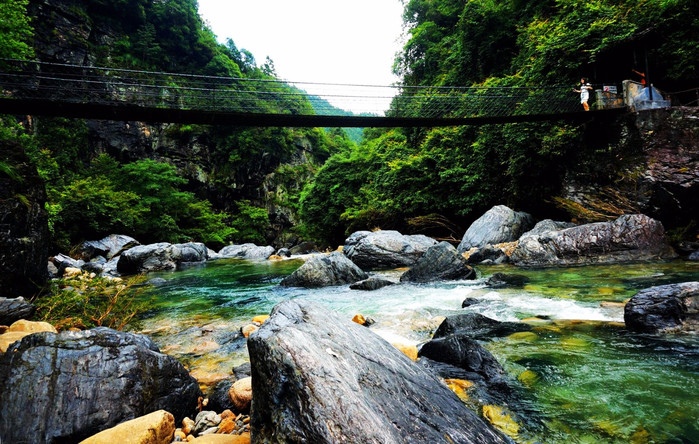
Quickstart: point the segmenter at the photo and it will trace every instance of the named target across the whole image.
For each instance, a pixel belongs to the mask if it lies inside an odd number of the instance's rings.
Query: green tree
[[[31,43],[33,31],[26,9],[28,4],[28,0],[0,0],[0,58],[30,59],[34,57],[34,53]]]

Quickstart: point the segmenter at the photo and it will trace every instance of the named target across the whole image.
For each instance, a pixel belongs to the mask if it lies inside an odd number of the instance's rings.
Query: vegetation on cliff
[[[143,242],[198,240],[216,249],[228,243],[250,241],[264,244],[292,223],[269,216],[268,211],[282,211],[293,215],[297,210],[300,187],[337,146],[350,144],[344,133],[327,134],[318,129],[208,127],[200,125],[163,125],[159,127],[131,125],[132,129],[61,118],[36,118],[18,123],[14,117],[3,116],[2,137],[19,141],[37,165],[47,188],[52,251],[65,251],[82,240],[96,238],[115,232],[131,235]],[[0,57],[35,58],[50,62],[87,64],[156,71],[201,74],[246,79],[274,80],[274,65],[270,59],[259,67],[250,52],[237,48],[231,39],[222,45],[198,15],[196,0],[154,2],[147,0],[60,2],[53,0],[3,1]],[[291,111],[313,109],[310,100],[270,94],[270,107],[281,103]],[[270,200],[261,189],[277,172],[284,177],[273,181],[283,188]],[[2,172],[12,173],[12,166],[0,158]],[[252,88],[267,89],[263,81]],[[308,168],[297,168],[295,164],[308,164]],[[299,173],[297,177],[290,177],[290,171]]]
[[[450,221],[462,225],[494,204],[504,203],[539,215],[560,216],[569,201],[555,207],[564,176],[584,162],[610,162],[619,173],[609,181],[629,178],[627,168],[618,161],[628,153],[609,152],[622,135],[621,125],[615,130],[599,125],[576,126],[555,122],[447,128],[367,131],[361,147],[342,150],[331,157],[302,196],[301,211],[309,232],[322,234],[327,242],[341,242],[346,234],[356,229],[391,228],[449,236]],[[661,89],[675,91],[696,86],[699,81],[698,47],[692,35],[699,32],[699,14],[690,0],[636,2],[545,0],[532,2],[476,0],[411,0],[405,4],[404,20],[409,38],[394,66],[406,86],[472,85],[500,87],[521,86],[575,85],[583,75],[591,78],[593,83],[616,82],[636,76],[631,69],[644,71],[646,55],[650,66],[649,78]]]

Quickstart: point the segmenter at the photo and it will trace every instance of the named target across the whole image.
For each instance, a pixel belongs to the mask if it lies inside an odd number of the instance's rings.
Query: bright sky
[[[402,48],[402,3],[398,0],[198,0],[200,14],[222,43],[230,37],[239,49],[246,49],[253,54],[258,65],[262,65],[268,55],[272,59],[278,76],[292,82],[307,82],[373,85],[389,85],[399,80],[391,73],[395,55]],[[385,109],[390,99],[373,104],[327,98],[336,106],[357,112]],[[298,84],[299,87],[313,94],[334,93],[326,87]],[[389,96],[390,90],[369,90],[374,95]],[[368,95],[358,90],[350,94]]]

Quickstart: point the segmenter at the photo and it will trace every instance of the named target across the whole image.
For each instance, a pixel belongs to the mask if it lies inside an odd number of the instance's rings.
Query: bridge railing
[[[152,108],[270,114],[331,115],[336,111],[323,104],[331,103],[338,108],[355,108],[359,102],[367,108],[374,104],[379,107],[374,112],[378,115],[383,115],[387,104],[391,104],[386,116],[408,118],[446,118],[493,117],[544,114],[559,114],[581,110],[578,96],[568,87],[424,87],[320,84],[327,92],[319,96],[322,100],[311,106],[303,87],[312,84],[295,83],[269,78],[254,79],[157,72],[4,59],[0,59],[0,98],[15,99],[39,99],[65,103],[89,103],[119,106],[126,104]]]

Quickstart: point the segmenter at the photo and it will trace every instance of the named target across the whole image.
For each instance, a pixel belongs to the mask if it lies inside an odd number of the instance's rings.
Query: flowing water
[[[212,384],[230,374],[231,368],[248,360],[244,341],[237,332],[256,315],[267,314],[276,303],[292,298],[301,298],[325,305],[349,318],[359,312],[376,320],[371,329],[392,343],[417,344],[427,341],[444,317],[471,310],[501,321],[525,321],[533,325],[533,332],[488,340],[484,344],[502,363],[519,395],[509,409],[521,427],[517,442],[574,443],[699,443],[699,339],[694,335],[644,335],[628,333],[623,327],[623,303],[640,289],[656,285],[699,279],[699,263],[681,262],[528,270],[507,267],[478,267],[479,280],[448,283],[390,286],[371,292],[349,290],[348,286],[319,289],[283,288],[277,283],[303,263],[299,260],[249,262],[238,260],[221,260],[181,271],[157,274],[167,282],[150,290],[144,297],[152,298],[153,309],[139,322],[137,330],[152,337],[163,351],[181,360],[203,384]],[[520,289],[489,289],[484,284],[484,278],[495,272],[524,274],[530,281]],[[476,304],[461,308],[464,298],[473,298]],[[397,280],[402,270],[382,273]]]

